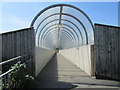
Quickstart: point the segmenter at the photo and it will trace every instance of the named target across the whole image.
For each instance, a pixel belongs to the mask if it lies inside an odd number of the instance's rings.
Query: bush
[[[33,76],[29,75],[27,71],[26,70],[26,64],[24,63],[22,64],[19,62],[13,66],[11,66],[11,69],[15,69],[7,75],[7,82],[5,86],[3,83],[3,89],[6,88],[10,90],[12,90],[14,88],[23,88],[27,86],[34,78]]]

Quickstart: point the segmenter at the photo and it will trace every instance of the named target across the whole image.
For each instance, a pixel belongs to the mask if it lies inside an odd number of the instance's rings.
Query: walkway
[[[66,88],[70,89],[79,88],[100,88],[103,87],[101,88],[111,87],[109,88],[113,87],[113,88],[118,86],[118,83],[119,82],[106,80],[94,79],[89,76],[84,72],[76,66],[74,65],[61,55],[60,54],[56,54],[58,55],[55,55],[42,71],[38,76],[36,80],[34,82],[32,86],[32,87],[37,88]]]

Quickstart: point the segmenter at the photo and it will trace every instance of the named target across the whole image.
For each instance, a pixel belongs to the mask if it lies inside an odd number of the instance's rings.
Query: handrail
[[[4,73],[0,75],[0,79],[1,78],[14,70],[16,68],[12,69],[11,69]]]
[[[6,64],[7,63],[18,59],[29,55],[28,53],[27,55],[21,56],[16,57],[2,62],[0,62],[0,65]]]
[[[19,56],[14,58],[1,62],[0,65],[2,65],[15,60],[21,58],[23,56]]]
[[[15,69],[11,69],[0,75],[0,79],[1,78],[14,70],[16,69],[14,68]],[[31,59],[30,59],[25,62],[26,63],[27,63],[31,61]],[[21,55],[21,57],[22,57],[22,56]]]

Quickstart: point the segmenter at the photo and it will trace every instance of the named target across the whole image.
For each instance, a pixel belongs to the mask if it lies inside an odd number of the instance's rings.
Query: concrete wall
[[[66,58],[72,62],[74,64],[80,68],[88,74],[91,75],[92,70],[91,65],[91,46],[89,45],[85,45],[87,46],[82,46],[78,48],[74,48],[66,50],[61,50],[60,53],[61,54]]]
[[[38,47],[36,47],[35,50],[35,69],[36,77],[38,75],[45,66],[50,60],[55,53],[55,50],[51,50]]]

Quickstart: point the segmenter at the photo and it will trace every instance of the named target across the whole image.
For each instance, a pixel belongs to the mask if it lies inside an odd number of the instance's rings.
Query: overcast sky
[[[2,2],[2,29],[1,27],[0,32],[5,32],[7,31],[20,29],[29,27],[31,23],[31,22],[37,13],[46,7],[53,4],[57,4],[57,2]],[[116,2],[95,2],[97,3],[93,2],[58,2],[61,3],[70,4],[75,6],[79,8],[87,14],[93,23],[93,24],[96,23],[105,24],[109,25],[118,26],[118,3]]]

